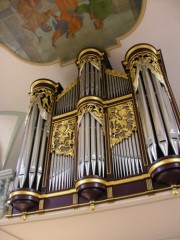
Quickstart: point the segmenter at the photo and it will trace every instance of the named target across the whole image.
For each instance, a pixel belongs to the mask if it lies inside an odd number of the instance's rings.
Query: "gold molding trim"
[[[93,96],[87,96],[82,98],[78,101],[77,106],[78,107],[82,106],[80,105],[84,103],[85,105],[86,103],[86,101],[95,101],[99,103],[103,104],[103,100],[101,98]]]
[[[55,89],[58,88],[59,84],[47,79],[40,79],[35,81],[31,84],[30,91],[33,92],[33,90],[35,87],[37,85],[41,83],[49,84],[50,85],[54,87]],[[43,86],[46,88],[48,88],[48,86]]]
[[[78,101],[77,106],[78,108],[81,104],[85,103],[83,104],[86,104],[86,101],[94,101],[100,103],[104,105],[108,105],[112,103],[114,103],[118,101],[126,100],[127,99],[132,98],[132,94],[127,94],[129,95],[120,96],[122,97],[115,98],[108,100],[102,100],[101,98],[93,96],[87,96],[82,98]]]
[[[78,110],[77,112],[77,109],[66,113],[65,113],[52,117],[52,120],[55,121],[65,118],[70,118],[77,114]]]
[[[152,172],[158,168],[158,167],[169,164],[178,162],[179,164],[180,162],[180,158],[168,158],[170,159],[166,159],[159,161],[161,162],[158,162],[151,166],[148,172],[151,177]]]
[[[128,79],[128,77],[126,73],[123,73],[116,70],[106,69],[105,73],[108,75],[116,76],[119,77],[123,78]]]
[[[19,195],[26,195],[35,197],[39,199],[44,199],[48,198],[61,196],[63,195],[67,195],[71,194],[76,193],[76,189],[74,187],[73,189],[57,192],[50,193],[44,194],[37,193],[25,190],[21,190],[10,193],[9,198],[12,198],[13,197]],[[8,201],[10,204],[11,200],[9,199]]]
[[[55,197],[77,193],[76,189],[79,184],[78,185],[76,184],[80,182],[80,184],[84,183],[88,183],[87,180],[88,179],[82,179],[75,184],[75,188],[70,189],[68,190],[56,192],[43,194],[33,192],[25,190],[18,190],[14,192],[10,193],[8,203],[12,202],[11,201],[11,198],[18,195],[28,195],[36,197],[40,199],[44,199],[48,198]],[[97,182],[101,183],[108,187],[117,185],[132,182],[142,180],[149,178],[150,178],[150,174],[148,173],[146,174],[145,174],[137,176],[124,179],[117,180],[108,182],[102,179],[88,178],[91,179],[95,179],[91,181]],[[83,182],[83,180],[86,180],[86,182]]]
[[[93,178],[86,178],[88,179],[83,179],[78,181],[75,185],[75,187],[76,191],[78,187],[83,184],[94,183],[99,183],[104,185],[107,186],[107,181],[103,179]]]
[[[29,195],[35,197],[36,197],[39,199],[43,199],[65,195],[76,193],[77,193],[76,189],[82,184],[96,182],[100,183],[106,186],[107,187],[114,186],[126,183],[148,179],[150,178],[153,171],[160,166],[168,164],[177,162],[180,163],[180,158],[169,158],[171,159],[166,159],[156,163],[149,169],[148,173],[132,177],[124,179],[114,180],[116,181],[110,181],[108,182],[102,179],[99,179],[91,178],[79,180],[75,185],[75,188],[63,191],[50,193],[44,194],[37,193],[29,191],[20,190],[10,193],[8,203],[12,202],[11,201],[11,198],[18,195]],[[145,193],[153,192],[151,193],[158,192],[159,192],[159,188],[158,190],[153,190],[155,189],[148,191]],[[162,191],[164,191],[170,189],[175,186],[169,186],[171,187],[163,188]],[[178,188],[180,185],[177,185]]]
[[[105,53],[98,51],[100,50],[98,50],[94,48],[88,48],[83,50],[79,53],[76,63],[78,65],[80,65],[81,59],[82,56],[86,53],[90,52],[94,52],[97,53],[101,58],[104,54]]]
[[[126,54],[125,59],[123,62],[124,64],[128,64],[127,63],[129,60],[130,55],[134,52],[139,49],[144,49],[143,51],[145,51],[145,49],[148,49],[152,51],[155,55],[160,52],[158,51],[160,50],[158,50],[154,47],[152,45],[146,44],[138,44],[131,48],[130,49]]]
[[[20,190],[10,193],[9,198],[11,198],[18,195],[27,195],[35,197],[40,199],[44,197],[41,196],[44,194],[41,194],[33,192],[26,190]]]
[[[121,179],[114,181],[107,182],[107,185],[105,186],[114,186],[122,184],[127,183],[138,181],[146,179],[150,177],[150,176],[148,173],[146,174],[141,175],[128,178],[124,179]]]
[[[58,94],[57,98],[56,102],[57,101],[62,97],[74,87],[77,83],[78,79],[75,80],[67,87],[59,94]]]
[[[120,96],[122,97],[115,98],[108,100],[103,101],[104,106],[105,105],[109,105],[115,103],[119,101],[125,100],[132,99],[132,94],[127,94],[129,95]]]
[[[114,103],[115,103],[119,101],[126,100],[132,98],[132,94],[130,94],[116,98],[111,99],[109,100],[105,100],[105,101],[100,98],[92,96],[88,96],[81,99],[79,101],[77,104],[78,108],[80,106],[78,105],[84,104],[82,103],[86,104],[86,101],[90,101],[103,104],[103,107],[108,107],[106,106]],[[66,118],[70,117],[69,118],[74,115],[77,115],[78,111],[77,109],[75,110],[65,113],[55,116],[52,117],[52,120],[55,121],[65,118]]]
[[[126,195],[127,196],[116,197],[108,198],[104,200],[95,201],[94,203],[96,204],[112,202],[112,201],[116,201],[141,196],[158,193],[160,192],[167,191],[173,189],[174,185],[173,187],[171,186],[172,187],[168,187],[160,189],[154,190],[154,189],[134,194]],[[29,215],[45,213],[49,212],[53,212],[55,211],[68,209],[73,208],[81,207],[85,206],[89,206],[91,203],[92,202],[87,202],[89,203],[75,204],[71,205],[57,208],[46,209],[34,211],[32,212],[26,212],[27,217]],[[7,214],[6,217],[9,218],[16,217],[20,217],[24,214],[23,213],[20,213],[16,214]],[[180,186],[180,185],[176,185],[176,188],[179,188]]]

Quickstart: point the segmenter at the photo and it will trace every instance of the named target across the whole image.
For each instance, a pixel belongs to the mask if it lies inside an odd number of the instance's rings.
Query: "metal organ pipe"
[[[35,131],[34,142],[34,147],[33,147],[31,160],[29,172],[29,187],[31,188],[34,181],[34,180],[36,173],[37,164],[39,155],[39,151],[41,147],[41,142],[42,132],[43,120],[40,114],[39,114],[38,118],[37,122],[38,121]]]
[[[91,88],[90,89],[90,95],[94,95],[95,94],[95,90],[94,92],[95,88],[95,83],[96,85],[95,81],[96,81],[94,70],[94,67],[91,63],[90,66],[90,75],[91,79],[90,84]]]
[[[105,162],[104,149],[104,136],[102,126],[91,114],[91,113],[88,112],[83,115],[80,122],[79,129],[78,160],[78,177],[79,179],[89,175],[97,175],[103,177],[104,177],[105,173],[105,165],[104,160]]]
[[[142,81],[141,77],[139,75],[138,82],[137,99],[140,113],[142,121],[143,130],[144,132],[146,144],[148,155],[151,163],[157,160],[157,153],[156,142],[154,133],[153,129],[149,112],[147,102],[143,88]]]
[[[129,79],[128,80],[126,75],[121,73],[114,70],[111,70],[107,69],[106,72],[106,76],[105,81],[106,79],[107,93],[107,98],[110,99],[115,98],[132,93],[132,92]]]
[[[85,82],[86,70],[87,69],[83,68],[80,73],[80,97],[84,97],[85,95]]]
[[[76,109],[76,105],[78,100],[77,87],[77,80],[72,83],[72,84],[67,90],[62,92],[59,96],[56,105],[56,115],[62,114],[67,112],[72,111]]]
[[[74,176],[74,159],[72,156],[66,155],[68,156],[63,155],[55,154],[57,153],[52,153],[51,159],[51,163],[49,179],[49,191],[58,191],[67,189],[72,187],[73,186]]]
[[[163,122],[158,104],[153,88],[152,83],[150,78],[149,73],[146,67],[144,66],[142,66],[142,75],[144,80],[144,84],[146,89],[147,96],[151,111],[152,117],[154,121],[154,124],[157,138],[159,147],[160,147],[164,155],[167,156],[168,152],[168,146],[166,134]]]
[[[81,122],[79,128],[79,138],[78,151],[79,149],[78,154],[79,164],[78,166],[79,178],[82,178],[84,174],[85,168],[85,160],[84,162],[85,156],[85,133],[84,135],[85,131],[85,121],[84,116],[81,120]]]
[[[180,137],[180,133],[173,113],[172,107],[169,100],[168,94],[165,87],[165,82],[164,84],[159,81],[153,73],[151,73],[152,80],[155,87],[156,93],[157,98],[158,98],[165,125],[167,132],[168,138],[170,142],[174,152],[177,156],[179,154],[180,144],[180,140],[179,142]]]
[[[27,113],[27,118],[25,127],[25,131],[21,147],[20,156],[19,154],[18,164],[16,172],[16,177],[14,183],[14,188],[27,188],[37,190],[39,190],[43,172],[43,167],[46,148],[47,137],[50,125],[50,120],[52,112],[52,108],[55,89],[59,86],[48,80],[38,80],[33,83],[31,87],[31,95],[30,93],[31,100],[30,109],[28,115]],[[46,87],[42,87],[45,83]]]
[[[92,170],[92,174],[95,175],[96,167],[96,134],[95,123],[95,119],[91,116],[93,115],[90,115],[91,121],[90,120],[91,124],[91,129],[90,127],[91,131],[91,156]]]
[[[85,165],[86,175],[89,175],[90,173],[90,128],[89,113],[86,113],[84,117],[85,125],[84,131],[86,132],[84,132],[85,136],[85,157],[84,162],[85,160]]]
[[[143,65],[142,68],[142,77],[139,77],[137,91],[137,99],[141,116],[143,128],[145,136],[148,153],[151,163],[157,160],[158,156],[158,151],[157,146],[159,146],[162,152],[163,156],[170,154],[169,145],[170,144],[173,150],[173,154],[179,154],[179,132],[175,118],[173,112],[169,99],[168,95],[162,83],[156,77],[151,71],[148,67]]]
[[[101,77],[100,70],[95,66],[88,62],[86,62],[80,72],[80,95],[81,99],[82,97],[90,95],[94,95],[100,97],[102,96],[101,84]]]
[[[134,141],[134,138],[136,133],[133,133],[130,137],[126,139],[112,147],[112,159],[113,175],[115,179],[120,178],[132,176],[137,174],[141,174],[143,171],[142,165],[142,161],[140,155],[139,149],[137,149],[137,147]]]
[[[123,63],[125,67],[129,72],[132,80],[133,81],[134,91],[139,112],[148,155],[151,165],[161,158],[162,159],[168,159],[169,156],[178,156],[180,152],[180,143],[179,139],[180,133],[178,127],[178,120],[175,116],[174,111],[178,112],[177,107],[172,108],[173,102],[171,98],[171,94],[168,90],[166,83],[167,79],[161,69],[164,67],[162,59],[161,52],[150,45],[146,45],[138,46],[138,45],[133,48],[126,54],[126,58]],[[140,145],[136,144],[138,149]]]

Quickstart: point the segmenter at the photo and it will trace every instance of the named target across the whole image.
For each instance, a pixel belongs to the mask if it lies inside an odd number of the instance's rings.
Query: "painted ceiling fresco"
[[[77,56],[79,52],[85,48],[92,47],[98,48],[100,50],[106,50],[115,47],[118,43],[117,38],[118,38],[132,30],[141,16],[144,2],[143,0],[0,0],[0,42],[24,59],[34,62],[46,63],[59,59],[63,66],[64,65],[73,61]]]

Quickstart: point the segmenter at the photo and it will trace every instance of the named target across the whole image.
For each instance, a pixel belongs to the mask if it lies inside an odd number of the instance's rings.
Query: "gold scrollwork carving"
[[[98,121],[102,124],[103,124],[104,120],[103,111],[103,107],[98,104],[90,103],[87,104],[81,107],[80,108],[78,112],[78,116],[82,116],[83,114],[88,112],[92,113],[92,114],[97,120]]]
[[[76,119],[74,118],[70,118],[72,119],[68,119],[56,122],[53,126],[52,143],[51,148],[51,152],[54,152],[59,155],[65,155],[74,156],[74,151],[75,133],[75,127]]]
[[[101,61],[103,58],[93,54],[89,54],[84,56],[76,63],[79,65],[80,68],[83,64],[84,66],[84,63],[89,62],[95,66],[96,66],[96,67],[99,71],[101,68]]]
[[[114,76],[123,78],[128,79],[127,74],[125,73],[120,72],[115,70],[107,69],[106,70],[105,74],[106,72],[106,74]]]
[[[38,103],[42,106],[38,106],[41,108],[42,107],[45,112],[48,113],[52,113],[53,97],[54,95],[52,91],[48,89],[44,88],[36,88],[30,95],[30,102],[32,105],[34,101],[39,100],[40,102]]]
[[[135,85],[136,69],[138,65],[141,71],[141,67],[143,64],[147,66],[148,67],[150,66],[153,71],[157,73],[158,73],[159,77],[160,75],[162,79],[163,78],[161,70],[158,62],[158,58],[154,53],[146,52],[142,52],[135,55],[130,59],[129,66],[130,73],[133,83],[133,85]]]
[[[112,107],[108,109],[109,116],[109,120],[110,138],[110,144],[111,148],[116,144],[129,137],[130,137],[133,131],[136,131],[136,125],[133,107],[133,103],[130,101],[128,101],[128,102],[120,104],[116,106]]]

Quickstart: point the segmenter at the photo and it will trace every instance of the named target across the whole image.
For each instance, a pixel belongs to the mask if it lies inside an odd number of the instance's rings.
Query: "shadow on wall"
[[[25,119],[26,113],[20,112],[10,112],[2,111],[4,112],[0,112],[0,130],[1,128],[0,137],[0,170],[4,170],[8,168],[15,168],[19,151],[20,147],[20,143],[22,138],[24,125],[24,121]]]

